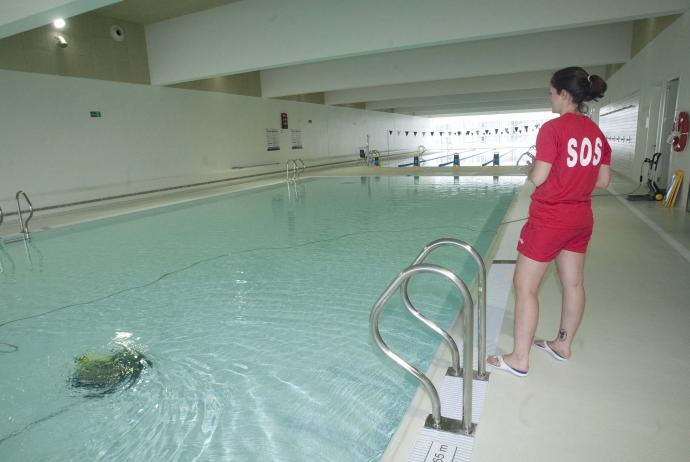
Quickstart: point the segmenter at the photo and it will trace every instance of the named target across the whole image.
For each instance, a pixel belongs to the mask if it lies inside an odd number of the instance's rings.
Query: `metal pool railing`
[[[473,378],[484,381],[489,379],[485,364],[486,348],[486,267],[479,253],[469,244],[461,240],[450,238],[441,238],[426,245],[410,266],[404,269],[389,285],[373,306],[370,318],[370,330],[377,346],[393,361],[420,381],[432,404],[431,414],[426,418],[425,427],[444,431],[472,436],[476,428],[472,421],[472,386]],[[399,288],[401,292],[404,305],[412,315],[441,337],[451,351],[451,364],[445,375],[463,378],[462,403],[462,420],[443,417],[439,395],[436,388],[427,376],[390,349],[383,339],[379,329],[379,320],[382,309]],[[411,277],[421,273],[429,273],[439,275],[451,281],[460,292],[463,298],[463,360],[461,365],[458,347],[450,334],[419,312],[410,300],[408,292],[408,282]],[[454,246],[465,250],[471,255],[478,267],[478,313],[479,317],[478,356],[478,372],[472,371],[474,331],[474,304],[470,293],[462,279],[446,268],[424,262],[431,252],[443,246]]]

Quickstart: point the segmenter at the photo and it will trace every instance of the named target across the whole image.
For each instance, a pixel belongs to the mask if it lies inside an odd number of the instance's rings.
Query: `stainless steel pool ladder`
[[[417,149],[417,153],[419,157],[420,156],[426,152],[427,150],[425,146],[423,145],[419,145]]]
[[[486,284],[486,267],[480,254],[471,245],[464,241],[452,238],[440,238],[426,245],[413,262],[412,266],[420,264],[435,250],[442,247],[449,246],[457,247],[464,250],[469,253],[475,262],[478,270],[477,298],[478,324],[478,339],[477,346],[478,370],[474,373],[475,379],[483,381],[488,381],[490,374],[486,370],[486,299],[487,295]],[[408,280],[404,280],[402,287],[402,293],[403,301],[408,310],[414,316],[421,320],[424,317],[417,311],[416,311],[409,298],[408,289]],[[454,355],[457,355],[457,347],[454,342],[446,342],[451,350],[452,353],[455,347]],[[452,339],[448,333],[444,331],[441,337]]]
[[[306,166],[304,162],[301,158],[296,159],[289,159],[286,163],[286,181],[294,181],[306,170]],[[290,166],[293,166],[291,171]],[[289,174],[292,173],[292,175]]]
[[[0,224],[1,226],[4,220],[4,213],[1,207],[0,208]]]
[[[18,215],[20,224],[20,232],[24,234],[27,238],[30,234],[29,230],[28,225],[30,221],[33,216],[34,211],[30,200],[28,196],[24,191],[21,190],[16,193],[16,199],[18,211]],[[29,208],[29,214],[28,219],[24,220],[21,207],[20,201],[20,197],[24,197],[25,200]]]
[[[301,158],[299,158],[295,160],[295,161],[298,168],[297,169],[297,175],[300,176],[305,172],[306,168],[306,166],[304,162]],[[299,164],[298,166],[297,164],[298,162]]]
[[[425,427],[450,432],[464,434],[470,436],[474,434],[475,426],[472,422],[472,367],[465,367],[463,373],[463,388],[462,421],[441,416],[441,406],[438,391],[428,377],[389,348],[382,338],[379,329],[379,321],[380,315],[385,305],[398,289],[410,279],[414,274],[427,273],[438,274],[451,281],[461,293],[464,300],[463,318],[464,324],[463,347],[463,360],[465,365],[472,363],[473,353],[474,305],[470,294],[465,284],[455,273],[438,265],[426,264],[415,264],[403,270],[390,284],[374,305],[370,317],[370,327],[372,335],[377,345],[388,357],[420,381],[432,404],[432,411],[425,421]],[[452,362],[447,375],[460,376],[459,354],[454,340],[442,329],[432,321],[420,314],[413,306],[416,318],[422,321],[425,325],[438,334],[450,345],[453,353]],[[408,299],[404,304],[412,306]]]
[[[296,180],[297,176],[297,165],[296,161],[292,159],[288,159],[286,163],[286,181],[289,181]],[[292,164],[292,170],[289,169]],[[289,174],[292,173],[292,176]]]
[[[537,146],[533,145],[525,152],[519,156],[516,162],[516,166],[518,166],[523,157],[528,156],[533,162],[535,159],[535,155],[531,153],[531,150],[537,148],[535,147]]]

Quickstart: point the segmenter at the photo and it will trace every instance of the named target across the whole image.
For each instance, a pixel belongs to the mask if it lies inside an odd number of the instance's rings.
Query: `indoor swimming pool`
[[[369,336],[369,316],[373,304],[392,279],[411,262],[425,244],[442,236],[467,240],[484,255],[491,244],[523,177],[460,177],[366,176],[304,179],[96,221],[38,232],[29,240],[0,244],[0,409],[0,460],[15,461],[306,461],[359,462],[379,460],[419,384],[383,356]],[[380,328],[387,343],[422,370],[426,369],[440,342],[415,324],[396,297],[383,315]],[[75,386],[75,372],[83,358],[102,358],[122,350],[139,352],[146,360],[134,376],[102,394]],[[458,313],[460,298],[445,281],[421,276],[410,283],[410,295],[425,314],[447,328]],[[452,248],[436,252],[430,261],[448,265],[470,284],[475,264]]]

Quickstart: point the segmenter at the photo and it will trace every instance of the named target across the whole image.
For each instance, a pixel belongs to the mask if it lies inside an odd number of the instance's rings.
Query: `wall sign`
[[[281,129],[288,129],[288,114],[286,113],[281,113]]]
[[[291,148],[294,150],[299,149],[303,149],[301,135],[302,137],[302,130],[298,129],[292,129],[291,132]]]
[[[279,135],[280,131],[277,129],[267,128],[266,133],[267,151],[275,151],[280,150],[279,139]]]

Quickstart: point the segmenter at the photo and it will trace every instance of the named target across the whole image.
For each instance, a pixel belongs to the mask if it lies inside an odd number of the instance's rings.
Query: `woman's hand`
[[[525,164],[521,166],[521,171],[527,175],[529,176],[530,173],[534,167],[532,160],[528,160]]]
[[[536,160],[529,173],[528,172],[528,177],[537,187],[544,183],[548,177],[552,166],[552,164],[540,160]]]

